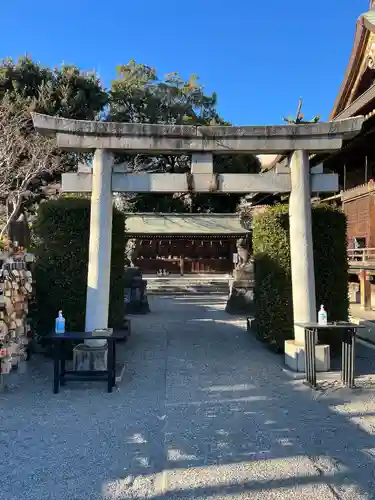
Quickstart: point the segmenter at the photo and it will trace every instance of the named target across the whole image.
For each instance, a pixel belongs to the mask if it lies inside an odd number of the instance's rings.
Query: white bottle
[[[318,324],[324,326],[326,326],[328,321],[327,320],[327,313],[323,305],[321,305],[318,314]]]
[[[64,319],[61,309],[58,313],[58,316],[55,321],[55,333],[58,334],[64,334],[65,332],[65,317]]]

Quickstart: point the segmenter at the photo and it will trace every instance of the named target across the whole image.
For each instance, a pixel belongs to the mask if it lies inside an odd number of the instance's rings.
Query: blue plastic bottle
[[[65,317],[64,319],[61,309],[58,313],[58,316],[55,321],[55,333],[58,334],[64,334],[65,332]]]

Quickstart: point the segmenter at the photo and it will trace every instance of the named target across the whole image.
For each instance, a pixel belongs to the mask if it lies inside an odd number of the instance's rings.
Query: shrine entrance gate
[[[290,217],[290,241],[294,323],[304,323],[316,320],[315,284],[311,222],[311,193],[334,192],[338,190],[338,176],[334,174],[324,174],[322,168],[311,170],[309,164],[309,154],[325,152],[340,149],[343,141],[356,135],[362,129],[363,117],[326,123],[292,124],[276,126],[192,126],[136,124],[82,121],[60,118],[32,113],[35,128],[38,132],[56,137],[58,148],[65,150],[94,152],[93,168],[85,172],[62,174],[62,189],[66,192],[91,192],[91,212],[86,315],[86,331],[107,327],[109,300],[112,218],[112,193],[174,193],[179,192],[214,193],[290,193],[289,213]],[[112,152],[125,151],[129,154],[190,154],[192,159],[190,174],[158,173],[126,173],[123,167],[114,165]],[[213,154],[221,155],[238,153],[271,154],[284,154],[290,159],[271,173],[249,174],[214,174],[213,169]],[[295,327],[295,343],[304,346],[303,331]]]

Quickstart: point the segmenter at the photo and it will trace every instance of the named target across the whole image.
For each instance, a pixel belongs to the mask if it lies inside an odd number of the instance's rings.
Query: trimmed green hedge
[[[33,325],[38,336],[42,337],[51,331],[54,327],[54,323],[58,310],[62,308],[67,324],[67,328],[72,331],[84,331],[85,319],[87,277],[90,215],[90,203],[88,199],[68,197],[41,203],[36,221],[33,226],[37,246],[35,250],[36,258],[34,273],[35,287],[35,301],[32,313]],[[124,311],[124,298],[125,222],[123,214],[114,209],[113,216],[112,251],[109,320],[109,327],[118,328],[123,327]]]
[[[253,226],[253,246],[255,265],[255,290],[254,297],[257,335],[263,340],[269,343],[278,350],[284,350],[284,341],[294,337],[289,235],[288,205],[277,205],[254,217]],[[349,303],[347,286],[348,282],[346,219],[342,211],[327,205],[321,205],[312,208],[312,224],[317,308],[323,303],[327,311],[329,321],[348,320]],[[330,344],[335,352],[339,344],[335,337],[329,331],[320,337],[321,342]]]

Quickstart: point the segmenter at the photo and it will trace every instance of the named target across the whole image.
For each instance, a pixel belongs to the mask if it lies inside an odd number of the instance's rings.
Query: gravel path
[[[27,374],[14,381],[10,391],[0,395],[0,467],[1,477],[0,500],[29,500],[216,499],[353,499],[375,499],[375,387],[370,379],[362,383],[362,388],[354,392],[341,389],[333,382],[327,383],[320,392],[312,392],[298,381],[291,381],[281,370],[280,360],[247,334],[242,322],[224,314],[222,299],[191,296],[175,298],[150,297],[151,314],[133,318],[133,335],[122,351],[127,363],[126,374],[118,390],[111,394],[105,392],[105,384],[70,383],[57,395],[52,395],[50,362],[33,359]]]

